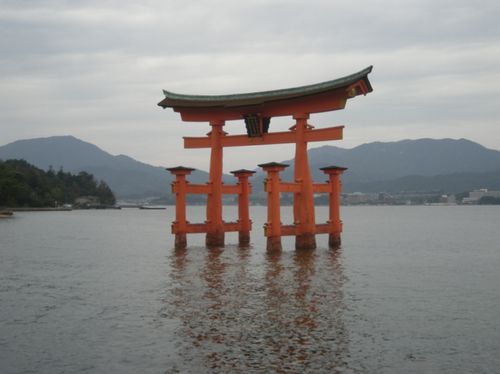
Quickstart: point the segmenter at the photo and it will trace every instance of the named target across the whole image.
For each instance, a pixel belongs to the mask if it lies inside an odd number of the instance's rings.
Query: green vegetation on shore
[[[78,198],[102,205],[115,205],[115,197],[108,185],[102,181],[96,181],[93,175],[83,171],[76,175],[60,170],[56,172],[52,169],[45,171],[34,166],[23,160],[0,160],[0,206],[11,207],[53,207],[68,204],[78,204]]]

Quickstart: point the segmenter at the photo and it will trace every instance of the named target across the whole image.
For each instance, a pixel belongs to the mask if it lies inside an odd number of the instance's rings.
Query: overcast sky
[[[60,135],[71,135],[92,143],[113,154],[125,154],[153,165],[172,166],[181,164],[207,170],[209,150],[183,150],[182,136],[204,136],[209,129],[206,123],[183,123],[171,109],[164,110],[156,105],[163,98],[162,89],[188,94],[227,94],[285,88],[335,79],[373,65],[373,72],[369,76],[374,92],[349,101],[345,110],[311,116],[310,123],[318,127],[345,124],[344,140],[327,143],[348,148],[367,142],[422,138],[468,138],[489,148],[500,149],[500,2],[496,0],[336,1],[278,1],[104,0],[0,0],[0,146],[19,139]],[[261,162],[286,160],[293,156],[293,145],[225,149],[225,170],[254,167]],[[281,131],[293,125],[292,119],[285,117],[272,120],[271,131]],[[243,122],[235,121],[226,123],[225,132],[243,133]],[[323,145],[311,142],[310,148]]]

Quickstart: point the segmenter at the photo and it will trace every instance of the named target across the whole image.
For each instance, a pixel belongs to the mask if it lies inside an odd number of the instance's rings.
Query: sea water
[[[342,248],[334,252],[327,247],[327,235],[317,235],[318,249],[310,251],[295,251],[293,238],[284,236],[282,253],[266,253],[262,227],[266,216],[265,207],[252,207],[252,243],[247,247],[238,247],[236,233],[226,233],[226,247],[206,250],[203,235],[188,235],[188,249],[174,250],[170,226],[174,210],[146,210],[128,209],[105,211],[37,212],[16,213],[14,218],[0,220],[0,373],[385,373],[498,373],[500,369],[500,208],[491,206],[407,206],[401,207],[342,207],[344,228]],[[205,212],[203,207],[188,207],[188,220],[202,223]],[[236,220],[236,207],[225,207],[225,220]],[[282,223],[291,223],[291,208],[282,208]],[[318,207],[317,222],[326,221],[327,208]]]

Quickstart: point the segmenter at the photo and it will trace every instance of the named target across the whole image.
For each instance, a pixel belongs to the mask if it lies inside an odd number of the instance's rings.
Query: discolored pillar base
[[[316,239],[314,234],[303,234],[301,235],[297,235],[296,237],[295,248],[298,249],[315,249],[316,247]]]
[[[224,232],[217,232],[213,233],[207,233],[206,236],[206,246],[209,247],[223,247],[224,245]]]
[[[330,249],[338,249],[341,245],[341,237],[340,233],[331,233],[333,234],[329,234],[329,245]]]
[[[281,237],[267,237],[267,248],[266,246],[267,251],[280,251],[282,250]]]
[[[244,246],[245,246],[249,245],[250,241],[250,233],[248,232],[239,232],[239,245]]]
[[[176,234],[175,235],[175,249],[185,249],[187,246],[187,242],[186,233],[178,233]]]

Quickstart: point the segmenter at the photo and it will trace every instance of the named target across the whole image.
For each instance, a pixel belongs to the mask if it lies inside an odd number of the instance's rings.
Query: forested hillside
[[[78,197],[91,197],[101,205],[115,205],[115,195],[104,181],[96,181],[92,175],[83,171],[75,175],[65,172],[61,169],[56,172],[51,169],[44,171],[22,160],[0,160],[0,206],[13,207],[52,207],[67,204],[74,204]]]
[[[0,159],[23,159],[37,167],[47,171],[52,164],[57,170],[61,165],[67,171],[77,174],[81,171],[85,171],[94,175],[96,179],[105,181],[112,190],[118,199],[141,199],[147,197],[157,197],[169,193],[170,185],[173,180],[171,174],[162,167],[153,166],[138,161],[124,155],[112,155],[94,145],[71,136],[55,136],[53,137],[20,140],[0,147]],[[189,177],[190,183],[205,183],[208,179],[208,173],[196,169]],[[233,182],[234,177],[230,176],[229,181]],[[177,166],[174,164],[170,164],[166,161],[168,166]]]

